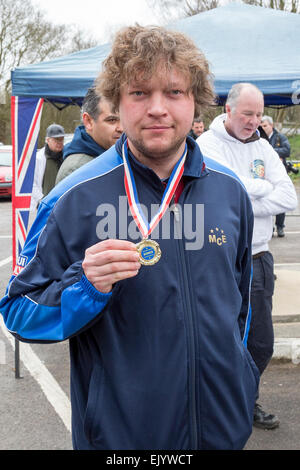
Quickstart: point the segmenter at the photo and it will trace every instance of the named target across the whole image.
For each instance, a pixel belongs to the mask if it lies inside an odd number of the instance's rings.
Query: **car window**
[[[10,152],[0,152],[0,166],[12,166],[12,153]]]

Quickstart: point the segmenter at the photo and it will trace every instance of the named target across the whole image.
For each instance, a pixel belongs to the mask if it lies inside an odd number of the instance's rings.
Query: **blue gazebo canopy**
[[[176,29],[188,35],[206,55],[215,78],[215,90],[220,102],[223,103],[232,84],[243,81],[252,82],[264,92],[266,105],[293,105],[292,95],[300,86],[300,15],[267,8],[235,3],[231,4],[189,17],[168,25],[168,29]],[[110,51],[110,44],[106,44],[78,52],[53,60],[18,68],[12,71],[12,92],[13,96],[41,97],[53,102],[70,103],[75,101],[80,102],[101,69],[101,64]]]

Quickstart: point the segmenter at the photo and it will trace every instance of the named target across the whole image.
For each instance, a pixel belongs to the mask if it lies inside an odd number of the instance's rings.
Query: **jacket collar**
[[[184,167],[184,171],[183,175],[186,176],[197,178],[201,177],[208,173],[209,171],[205,166],[203,159],[203,156],[201,152],[198,144],[191,137],[187,136],[187,140],[188,152],[185,163]],[[116,149],[119,155],[122,157],[122,147],[127,138],[126,134],[123,133],[121,137],[116,144]],[[154,173],[151,169],[142,164],[129,152],[129,155],[134,163],[135,166],[139,167],[145,171],[152,173]]]
[[[87,133],[84,126],[82,124],[76,128],[73,138],[71,142],[65,145],[63,153],[63,159],[67,158],[69,155],[74,154],[82,153],[94,157],[98,156],[105,152],[105,149],[95,142],[93,138]]]
[[[212,122],[209,127],[209,129],[213,131],[216,134],[222,139],[226,141],[244,144],[250,143],[256,141],[260,139],[260,134],[258,129],[247,139],[243,141],[240,140],[235,137],[234,137],[228,133],[224,124],[226,119],[226,113],[225,113],[216,117]]]

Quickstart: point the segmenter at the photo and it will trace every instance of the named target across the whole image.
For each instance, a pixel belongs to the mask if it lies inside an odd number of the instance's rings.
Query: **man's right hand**
[[[96,289],[102,293],[108,293],[112,290],[113,284],[121,280],[136,276],[141,266],[139,262],[139,255],[134,243],[124,240],[119,240],[109,239],[100,242],[90,247],[86,251],[82,266],[86,277]]]

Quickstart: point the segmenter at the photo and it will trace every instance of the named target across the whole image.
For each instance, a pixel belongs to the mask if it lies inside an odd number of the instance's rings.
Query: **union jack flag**
[[[43,99],[36,99],[12,96],[11,101],[12,142],[13,148],[13,172],[12,195],[12,222],[13,244],[13,258],[14,274],[18,274],[22,268],[22,260],[18,259],[24,245],[28,230],[29,215],[34,173],[37,146],[43,103]]]

